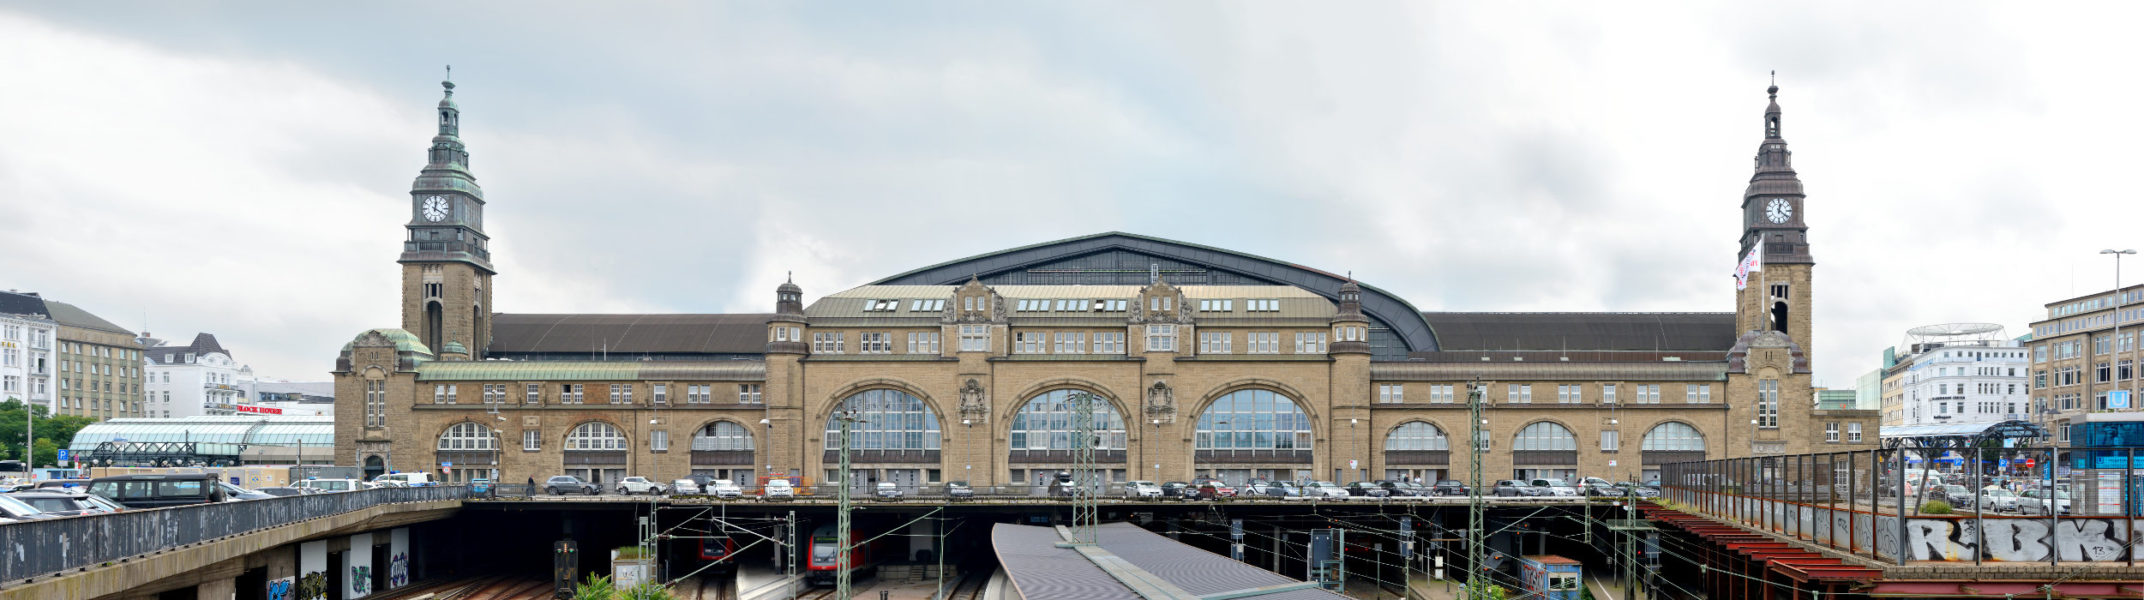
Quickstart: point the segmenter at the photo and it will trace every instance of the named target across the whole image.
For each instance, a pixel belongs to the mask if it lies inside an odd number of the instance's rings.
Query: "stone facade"
[[[343,350],[336,372],[337,462],[461,477],[472,470],[513,483],[567,472],[608,483],[629,474],[665,481],[697,473],[751,480],[773,473],[825,482],[839,459],[829,432],[850,415],[857,482],[1023,484],[1070,466],[1066,401],[1088,393],[1106,403],[1101,465],[1116,480],[1178,481],[1204,476],[1332,480],[1465,478],[1468,469],[1469,389],[1484,391],[1484,479],[1596,476],[1621,480],[1646,479],[1662,463],[1707,458],[1871,448],[1876,440],[1875,411],[1817,411],[1807,353],[1813,270],[1799,209],[1790,221],[1750,221],[1743,238],[1793,240],[1740,294],[1733,314],[1657,315],[1614,313],[1482,318],[1391,311],[1404,303],[1346,278],[1245,254],[1200,263],[1219,249],[1113,234],[1021,248],[916,272],[976,269],[963,280],[916,284],[913,273],[804,302],[803,290],[787,282],[743,344],[704,344],[737,332],[675,314],[665,341],[620,327],[576,329],[570,345],[521,334],[514,316],[473,311],[465,321],[410,319],[435,297],[452,306],[490,306],[490,263],[404,254],[408,273],[440,266],[442,290],[404,282],[404,328],[366,332]],[[1578,340],[1564,347],[1463,342],[1505,337],[1493,328],[1513,318],[1538,324],[1572,322],[1628,331],[1551,331],[1539,339]],[[577,360],[481,360],[487,355],[545,356],[599,343],[616,355]],[[1780,169],[1772,168],[1743,200],[1750,219],[1770,218],[1746,207],[1780,193]],[[1153,257],[1143,273],[1096,263],[1097,251]],[[1059,251],[1069,262],[1008,267],[1012,256]],[[1859,440],[1824,440],[1825,423],[1857,423]],[[1773,105],[1764,152],[1784,154]],[[1704,329],[1705,336],[1674,335],[1676,327]],[[573,316],[547,315],[547,323],[575,322]]]

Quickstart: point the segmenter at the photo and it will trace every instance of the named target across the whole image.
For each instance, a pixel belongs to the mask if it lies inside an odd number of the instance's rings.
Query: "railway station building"
[[[835,479],[841,415],[851,415],[853,483],[1023,485],[1070,466],[1075,397],[1100,397],[1098,461],[1114,480],[1187,480],[1196,476],[1332,480],[1466,478],[1471,383],[1486,389],[1484,479],[1581,476],[1643,481],[1673,461],[1874,448],[1877,411],[1817,410],[1811,386],[1813,271],[1802,186],[1790,163],[1774,87],[1750,184],[1740,198],[1742,255],[1758,248],[1763,268],[1723,311],[1680,313],[1426,312],[1368,282],[1289,262],[1193,243],[1115,232],[1041,243],[934,264],[814,298],[790,282],[770,291],[765,314],[518,314],[493,312],[494,269],[482,220],[487,201],[470,170],[449,82],[426,165],[413,184],[402,253],[401,324],[362,332],[342,348],[334,368],[336,461],[374,471],[425,471],[456,481],[479,475],[511,483],[569,473],[610,486],[626,475],[666,481],[696,473],[751,482],[768,475],[802,476],[814,485]]]

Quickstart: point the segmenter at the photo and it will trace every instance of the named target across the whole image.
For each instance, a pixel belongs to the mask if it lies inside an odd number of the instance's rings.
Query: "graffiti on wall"
[[[267,600],[295,600],[293,596],[295,591],[296,577],[286,577],[272,580],[267,583],[266,596]]]
[[[389,572],[389,589],[398,588],[407,584],[409,580],[409,568],[407,555],[399,553],[390,557]]]
[[[2129,540],[2138,539],[2137,532],[2144,532],[2144,522],[2132,531],[2126,519],[2068,518],[2051,523],[2047,520],[2006,518],[1981,521],[1985,531],[1976,531],[1974,521],[1962,519],[1908,519],[1906,525],[1908,557],[1913,560],[1972,561],[1976,554],[1987,560],[2022,562],[2046,561],[2051,557],[2064,562],[2098,562],[2126,560],[2125,548]]]

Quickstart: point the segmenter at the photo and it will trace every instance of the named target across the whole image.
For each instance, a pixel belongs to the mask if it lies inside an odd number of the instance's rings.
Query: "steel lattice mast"
[[[1487,431],[1484,410],[1486,386],[1477,380],[1468,384],[1468,406],[1470,413],[1470,461],[1467,544],[1468,555],[1467,600],[1490,600],[1489,581],[1484,568],[1487,562],[1484,531],[1485,527],[1483,473],[1482,458],[1487,450],[1484,443]]]
[[[1095,447],[1100,441],[1096,435],[1096,396],[1087,392],[1078,392],[1071,395],[1075,411],[1074,416],[1075,424],[1073,444],[1073,521],[1071,529],[1074,544],[1093,544],[1097,542],[1098,508],[1099,482],[1096,478]]]
[[[852,425],[857,418],[854,413],[844,411],[835,417],[839,424],[839,465],[840,481],[838,486],[837,531],[836,599],[841,600],[851,600],[851,554],[852,550],[851,497],[851,470],[850,453]]]

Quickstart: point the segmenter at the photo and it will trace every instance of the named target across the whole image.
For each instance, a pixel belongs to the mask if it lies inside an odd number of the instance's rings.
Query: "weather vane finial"
[[[446,65],[446,78],[442,82],[446,95],[451,96],[455,86],[451,79],[451,65]]]

